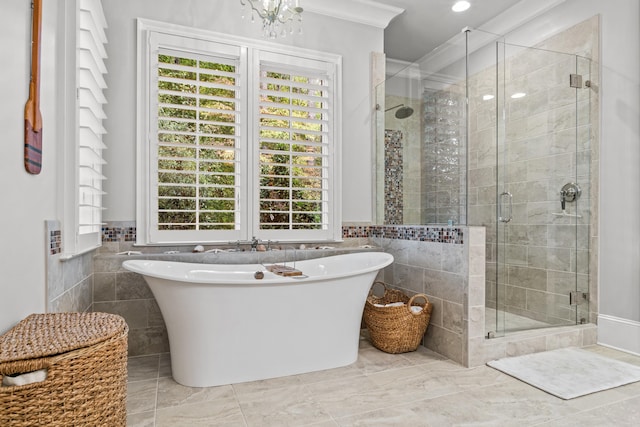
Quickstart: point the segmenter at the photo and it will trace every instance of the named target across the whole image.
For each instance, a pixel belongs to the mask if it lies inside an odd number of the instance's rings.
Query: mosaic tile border
[[[123,241],[128,242],[134,242],[136,239],[136,227],[112,227],[106,226],[102,228],[102,242],[119,242]]]
[[[50,255],[54,255],[62,253],[62,239],[61,230],[50,230],[49,235],[49,245]]]
[[[385,145],[385,153],[384,204],[384,220],[385,224],[402,224],[403,220],[403,207],[404,203],[403,196],[403,132],[399,130],[394,130],[386,129],[384,141]]]
[[[460,244],[464,244],[464,232],[462,228],[458,227],[426,226],[399,226],[388,225],[384,226],[342,226],[342,238],[383,238],[392,239],[443,243]]]
[[[464,233],[463,228],[457,227],[435,226],[398,226],[394,225],[376,226],[342,226],[342,238],[383,238],[392,239],[443,243],[460,244],[464,244]],[[123,227],[111,226],[106,226],[102,228],[102,242],[132,242],[136,240],[136,226]]]

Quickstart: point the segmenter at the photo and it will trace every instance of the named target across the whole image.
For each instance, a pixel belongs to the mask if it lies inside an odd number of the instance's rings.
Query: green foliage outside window
[[[234,229],[236,221],[239,164],[236,157],[237,116],[236,69],[233,65],[167,55],[158,55],[158,79],[158,221],[160,230],[217,230]],[[261,229],[318,229],[322,227],[323,215],[323,173],[324,167],[323,138],[324,108],[321,90],[315,89],[318,83],[309,77],[268,71],[262,75],[259,115],[260,163],[259,167],[260,225]]]

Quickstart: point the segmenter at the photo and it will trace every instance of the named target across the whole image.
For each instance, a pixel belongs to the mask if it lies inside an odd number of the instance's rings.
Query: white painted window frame
[[[264,240],[274,240],[286,242],[309,241],[341,241],[341,125],[341,87],[342,60],[340,55],[321,52],[235,36],[139,18],[137,22],[137,160],[137,194],[136,201],[137,245],[156,245],[198,243],[224,243],[237,240],[248,240],[254,237]],[[154,230],[152,194],[150,177],[153,172],[153,157],[150,151],[150,138],[154,138],[158,119],[153,116],[152,95],[155,89],[149,76],[154,69],[154,45],[153,37],[159,36],[166,40],[184,38],[191,38],[204,44],[201,52],[206,53],[206,45],[217,44],[239,49],[241,61],[246,61],[246,88],[257,88],[261,59],[287,56],[293,61],[296,55],[304,61],[331,64],[332,88],[332,116],[330,155],[331,163],[329,180],[331,197],[327,214],[329,227],[323,230],[259,230],[258,192],[259,183],[257,155],[258,145],[249,146],[249,141],[255,141],[258,130],[257,115],[257,91],[245,90],[246,108],[245,120],[253,122],[241,127],[241,146],[246,154],[244,171],[242,176],[244,180],[240,198],[242,223],[239,230],[207,231],[196,231],[189,233],[166,232],[158,234],[158,229]]]

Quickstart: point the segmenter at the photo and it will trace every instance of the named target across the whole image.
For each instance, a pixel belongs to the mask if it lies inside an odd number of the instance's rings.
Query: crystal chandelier
[[[287,32],[291,34],[297,29],[298,33],[302,34],[302,19],[301,14],[304,10],[299,4],[299,0],[240,0],[243,10],[242,18],[244,19],[247,13],[251,13],[251,23],[255,22],[255,15],[262,19],[263,27],[263,36],[274,39],[279,36],[286,37]],[[250,5],[252,10],[248,10]]]

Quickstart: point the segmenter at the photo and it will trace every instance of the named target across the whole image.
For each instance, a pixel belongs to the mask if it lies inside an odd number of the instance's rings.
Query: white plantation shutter
[[[240,219],[238,198],[240,181],[239,148],[239,87],[238,60],[199,55],[161,51],[158,62],[158,171],[157,198],[158,230],[235,230],[239,228]]]
[[[103,142],[103,136],[106,132],[102,122],[107,118],[102,105],[107,104],[103,92],[107,87],[103,76],[108,72],[104,62],[107,56],[104,46],[107,42],[105,31],[107,26],[100,0],[79,0],[79,22],[76,57],[78,69],[77,79],[78,135],[78,152],[77,156],[78,170],[78,239],[76,252],[99,245],[101,240],[103,182],[105,178],[102,173],[102,168],[105,163],[102,153],[106,147]]]
[[[148,194],[148,214],[137,217],[140,224],[148,223],[148,229],[142,235],[148,235],[147,242],[202,242],[214,240],[236,240],[241,238],[241,227],[245,221],[241,209],[243,204],[241,186],[246,185],[241,176],[246,150],[240,149],[242,101],[246,90],[240,70],[242,61],[240,49],[233,46],[167,34],[153,34],[149,39],[149,128],[148,145],[141,150],[141,158],[148,157],[148,187],[142,189],[141,194]]]
[[[321,71],[266,63],[261,63],[260,68],[259,113],[259,226],[260,230],[326,230],[329,226],[329,202],[331,198],[329,182],[331,165],[330,148],[332,143],[330,129],[332,107],[331,78]]]

